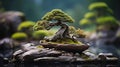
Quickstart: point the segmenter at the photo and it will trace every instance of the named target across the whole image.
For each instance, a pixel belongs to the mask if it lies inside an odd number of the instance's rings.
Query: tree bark
[[[52,41],[56,41],[57,39],[70,38],[69,32],[69,28],[67,24],[63,23],[60,21],[56,22],[58,23],[51,23],[50,26],[61,26],[61,27],[55,34],[51,40]]]

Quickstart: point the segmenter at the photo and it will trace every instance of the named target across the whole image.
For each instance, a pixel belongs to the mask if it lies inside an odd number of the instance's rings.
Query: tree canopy
[[[53,10],[49,12],[42,17],[42,20],[52,21],[53,20],[58,20],[64,22],[74,22],[74,18],[73,20],[72,17],[63,12],[61,9],[53,9]]]
[[[102,2],[96,2],[91,4],[90,3],[89,10],[92,10],[102,8],[108,8],[108,5],[106,3]]]
[[[39,20],[41,21],[37,21],[37,23],[33,26],[33,30],[36,31],[41,30],[45,30],[46,28],[47,26],[48,28],[48,23],[50,22],[43,20]]]
[[[97,15],[93,12],[89,12],[85,14],[84,17],[85,18],[89,18],[87,19],[92,18],[93,18]]]
[[[91,21],[88,19],[84,18],[82,19],[81,19],[79,23],[81,24],[79,25],[87,25],[91,24]]]
[[[40,39],[40,40],[44,38],[46,36],[48,36],[49,32],[46,30],[37,30],[39,31],[34,31],[32,35],[34,39]]]
[[[97,18],[97,23],[100,24],[113,24],[111,25],[116,24],[116,20],[115,17],[111,16],[103,16],[105,17],[101,17]]]

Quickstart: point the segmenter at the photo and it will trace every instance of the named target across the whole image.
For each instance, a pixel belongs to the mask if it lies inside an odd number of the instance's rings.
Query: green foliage
[[[45,14],[42,18],[42,20],[52,21],[53,20],[59,20],[63,22],[74,22],[74,21],[71,16],[70,16],[65,13],[60,9],[53,9],[53,10]]]
[[[96,14],[93,12],[89,12],[85,14],[84,17],[85,18],[89,19],[90,18],[95,18]]]
[[[76,30],[74,26],[69,26],[69,32],[70,34],[75,33]]]
[[[84,31],[79,28],[79,29],[74,28],[76,27],[70,26],[69,27],[69,33],[75,36],[76,37],[80,38],[84,38],[86,36],[84,32]]]
[[[0,12],[6,11],[5,10],[2,5],[2,2],[0,0]]]
[[[42,39],[40,40],[44,39],[44,37],[49,35],[49,32],[46,30],[41,30],[37,31],[34,31],[33,34],[33,38],[35,39],[39,39],[37,40]]]
[[[18,33],[14,33],[11,38],[16,40],[23,41],[21,40],[26,40],[28,38],[27,34],[26,34],[22,32],[16,32]]]
[[[102,24],[109,25],[116,25],[117,23],[115,17],[111,16],[106,16],[98,18],[97,19],[98,24]]]
[[[43,20],[42,21],[38,21],[33,27],[34,32],[35,31],[40,30],[45,30],[46,27],[48,27],[48,23],[50,22]]]
[[[79,29],[76,30],[75,35],[80,38],[85,38],[86,36],[84,31],[79,28]]]
[[[90,4],[89,9],[89,10],[93,10],[101,8],[108,8],[108,5],[106,3],[102,2],[97,2]]]
[[[29,30],[33,25],[34,27],[35,23],[31,21],[24,21],[26,22],[22,22],[18,27],[18,31],[23,31],[24,29],[28,29]]]
[[[91,21],[89,19],[83,18],[85,19],[80,20],[79,24],[80,22],[80,25],[87,25],[91,24]]]

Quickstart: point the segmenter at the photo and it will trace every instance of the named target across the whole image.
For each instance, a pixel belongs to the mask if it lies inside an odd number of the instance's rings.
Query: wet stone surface
[[[76,52],[72,52],[61,50],[57,50],[53,48],[46,48],[42,47],[38,46],[40,47],[33,45],[35,44],[29,43],[24,45],[23,45],[21,49],[20,49],[15,52],[14,51],[13,58],[14,60],[12,61],[16,62],[20,61],[18,62],[46,62],[50,63],[48,62],[52,63],[50,62],[57,63],[55,62],[60,63],[58,62],[63,63],[65,62],[70,63],[75,63],[80,62],[84,63],[86,62],[90,63],[95,62],[108,61],[112,61],[117,62],[118,60],[118,58],[114,56],[110,53],[102,53],[98,55],[93,54],[92,52],[86,51],[81,52],[81,53],[78,52],[74,53]]]

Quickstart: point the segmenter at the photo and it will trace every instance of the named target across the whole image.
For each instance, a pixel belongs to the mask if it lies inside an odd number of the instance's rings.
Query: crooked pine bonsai
[[[59,9],[53,9],[53,10],[47,13],[42,17],[41,21],[39,21],[35,24],[33,28],[35,29],[33,30],[38,30],[47,29],[48,30],[55,26],[60,26],[61,27],[56,33],[53,37],[52,39],[51,37],[51,41],[53,42],[56,42],[62,40],[63,39],[67,39],[71,41],[75,40],[72,38],[71,37],[69,33],[69,26],[65,23],[69,22],[67,23],[73,23],[74,21],[71,16],[68,15],[61,10]]]

